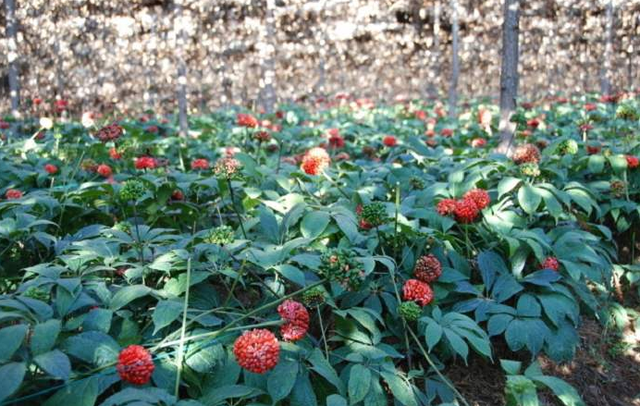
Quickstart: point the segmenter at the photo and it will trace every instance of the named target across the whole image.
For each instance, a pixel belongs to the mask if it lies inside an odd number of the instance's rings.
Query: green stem
[[[233,210],[237,216],[244,239],[247,240],[247,235],[243,224],[243,220],[238,210],[237,211],[235,196],[230,178],[227,178],[228,187],[229,187]]]
[[[324,346],[325,353],[325,357],[329,362],[329,353],[328,344],[326,338],[321,311],[319,306],[316,306],[317,313],[318,315],[322,338]]]
[[[181,377],[183,360],[184,354],[184,346],[186,333],[186,329],[188,308],[189,294],[190,290],[191,268],[191,258],[189,258],[187,262],[187,266],[186,287],[185,295],[183,307],[183,313],[181,331],[181,336],[179,341],[179,345],[177,357],[177,372],[175,386],[175,393],[176,398],[179,398],[180,381]]]
[[[457,389],[439,370],[435,364],[428,355],[415,333],[408,327],[407,329],[418,346],[421,352],[429,364],[436,373],[440,378],[455,394],[465,406],[471,406],[465,398]]]
[[[279,304],[286,300],[294,297],[305,292],[306,291],[321,285],[326,282],[326,278],[322,280],[290,294],[284,296],[253,310],[246,314],[234,320],[226,326],[216,331],[208,333],[204,333],[196,336],[187,337],[186,341],[190,341],[211,336],[216,336],[228,330],[242,321],[247,319],[263,311]],[[152,348],[151,353],[161,348],[167,347],[166,340],[168,340],[175,336],[177,331],[166,336],[164,340]]]

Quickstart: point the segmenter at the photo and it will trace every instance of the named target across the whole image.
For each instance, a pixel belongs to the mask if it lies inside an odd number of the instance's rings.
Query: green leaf
[[[38,355],[34,359],[37,365],[50,375],[58,379],[67,380],[71,372],[71,365],[68,356],[57,349],[52,351]]]
[[[397,399],[402,405],[409,406],[417,406],[418,403],[414,393],[412,387],[408,381],[404,379],[404,375],[397,371],[395,373],[384,370],[382,370],[381,375],[389,387],[395,399]]]
[[[517,308],[518,316],[525,317],[540,317],[541,313],[541,307],[535,297],[529,294],[525,294],[520,296],[517,303]]]
[[[0,386],[0,402],[4,401],[18,389],[22,382],[26,371],[26,365],[23,363],[9,363],[0,367],[0,377],[2,377],[2,383]]]
[[[592,155],[589,157],[588,164],[589,171],[594,174],[597,174],[602,172],[604,168],[605,164],[605,159],[603,155]]]
[[[530,185],[525,183],[518,191],[518,201],[521,207],[526,213],[531,214],[535,213],[542,200],[542,196],[538,193],[536,189]]]
[[[349,398],[352,405],[363,400],[369,390],[371,383],[371,373],[369,369],[361,364],[355,364],[351,369],[349,377],[348,388]]]
[[[154,324],[154,335],[161,329],[169,325],[179,317],[183,310],[184,304],[177,301],[167,300],[162,300],[164,301],[159,301],[152,315],[152,319]]]
[[[124,287],[117,291],[113,297],[110,303],[110,309],[115,311],[120,309],[136,299],[143,297],[149,294],[152,290],[148,287],[143,285],[133,285]]]
[[[88,331],[94,330],[99,331],[106,333],[110,331],[113,315],[113,311],[106,309],[94,309],[89,312],[83,322],[83,330]]]
[[[201,403],[212,406],[217,405],[228,399],[235,398],[253,397],[264,393],[260,390],[249,386],[241,385],[227,385],[217,388],[206,396],[200,399]]]
[[[0,362],[7,362],[21,345],[28,330],[28,326],[24,324],[18,324],[20,325],[11,326],[0,329]]]
[[[274,404],[279,401],[287,397],[295,385],[299,368],[297,362],[290,360],[281,360],[271,373],[269,375],[267,382],[267,386],[268,392]]]
[[[498,199],[500,199],[504,194],[508,193],[519,185],[523,181],[517,178],[511,177],[504,177],[499,183],[497,188],[498,192]]]
[[[309,374],[305,372],[299,374],[291,394],[288,399],[289,401],[289,406],[317,406],[317,399],[309,378]]]
[[[209,373],[219,362],[223,361],[226,357],[223,346],[220,344],[213,344],[215,345],[210,345],[202,349],[197,349],[194,351],[190,351],[185,361],[188,366],[194,370],[201,373]]]
[[[559,399],[567,406],[585,406],[585,404],[580,397],[577,391],[570,385],[564,381],[558,378],[549,376],[533,376],[531,379],[544,385],[550,388]]]
[[[60,320],[52,319],[35,326],[30,345],[32,353],[35,355],[39,355],[48,351],[53,347],[60,332],[61,328],[61,324]]]
[[[300,230],[302,234],[305,238],[309,238],[313,239],[319,236],[326,228],[330,221],[330,215],[323,211],[313,211],[304,216],[300,226]]]
[[[345,395],[345,388],[344,384],[333,367],[331,365],[325,358],[322,352],[317,348],[313,350],[308,360],[312,365],[311,369],[320,375],[336,387],[341,395]]]
[[[507,273],[509,272],[502,258],[494,252],[490,251],[483,251],[477,256],[478,266],[480,270],[483,281],[487,290],[491,290],[494,282],[497,275]]]
[[[99,376],[93,376],[88,378],[70,382],[57,392],[43,404],[45,406],[94,406],[99,394]]]
[[[440,341],[443,333],[443,328],[436,322],[434,321],[427,324],[425,331],[425,339],[430,352],[436,344]]]
[[[444,333],[453,350],[463,358],[466,363],[469,350],[467,345],[464,341],[457,333],[450,329],[444,329]]]
[[[326,406],[348,406],[347,400],[341,396],[336,394],[335,394],[328,396],[326,400]]]
[[[518,375],[520,372],[522,365],[522,363],[518,361],[509,360],[501,359],[500,362],[502,369],[509,375]]]
[[[276,218],[272,211],[265,207],[263,207],[259,210],[260,228],[263,236],[273,243],[278,243],[279,229],[278,223]]]
[[[279,273],[284,277],[292,282],[296,283],[297,285],[304,286],[306,285],[306,281],[304,273],[296,267],[291,265],[284,264],[282,265],[277,265],[272,268]]]

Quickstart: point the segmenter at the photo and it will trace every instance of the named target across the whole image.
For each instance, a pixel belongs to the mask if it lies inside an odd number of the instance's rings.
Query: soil
[[[545,374],[561,378],[573,386],[582,397],[587,406],[640,406],[640,335],[629,329],[622,334],[616,334],[603,328],[598,322],[586,319],[580,329],[581,344],[576,353],[574,360],[568,363],[557,364],[543,356],[537,357]],[[528,360],[522,359],[498,342],[494,357],[496,363],[476,357],[470,360],[468,367],[462,363],[454,364],[446,370],[446,374],[469,402],[472,406],[500,406],[505,404],[504,391],[505,379],[498,362],[500,358],[519,360],[528,365]],[[549,391],[540,391],[539,397],[543,406],[560,406],[564,405]]]

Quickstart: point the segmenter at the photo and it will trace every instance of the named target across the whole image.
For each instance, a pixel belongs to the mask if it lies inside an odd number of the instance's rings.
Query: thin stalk
[[[244,273],[244,269],[246,264],[246,259],[243,259],[243,261],[236,277],[224,302],[223,303],[222,307],[226,307],[233,294],[233,293],[238,282],[242,277]]]
[[[350,196],[328,175],[325,171],[322,171],[322,173],[327,180],[335,187],[336,187],[339,192],[347,199],[350,200]]]
[[[230,194],[232,202],[232,207],[238,219],[243,236],[245,240],[248,239],[247,236],[243,223],[243,220],[238,210],[237,211],[235,196],[230,178],[227,178],[227,181],[230,192]]]
[[[316,306],[317,313],[318,315],[322,338],[324,346],[325,353],[325,357],[328,362],[329,358],[329,351],[324,328],[323,323],[322,315],[320,310],[320,306]]]
[[[305,292],[306,291],[321,285],[326,282],[326,278],[322,280],[290,294],[284,296],[253,310],[233,321],[219,330],[213,332],[200,334],[200,335],[188,337],[187,341],[195,340],[200,338],[204,338],[212,336],[216,336],[228,330],[242,321],[247,319],[263,311],[279,304],[286,300],[294,297]],[[166,341],[175,336],[177,332],[174,332],[165,337],[165,340],[152,348],[151,352],[161,348],[167,347]]]
[[[222,334],[223,330],[218,331],[209,333],[205,333],[182,338],[178,340],[173,341],[162,344],[160,348],[169,347],[174,345],[197,340],[201,338],[214,338],[221,334]],[[269,321],[243,326],[226,329],[224,332],[232,332],[258,328],[277,326],[284,324],[286,320],[273,320]]]
[[[398,224],[400,201],[400,186],[399,182],[396,182],[395,204],[395,208],[394,231],[394,244],[393,248],[394,254],[394,260],[397,255],[398,232]]]
[[[465,398],[457,389],[439,370],[435,364],[428,355],[426,351],[418,338],[411,328],[407,329],[418,346],[421,352],[429,364],[444,383],[449,387],[465,406],[471,406]]]
[[[134,201],[133,208],[134,216],[136,220],[135,221],[135,229],[137,242],[136,246],[138,253],[139,257],[139,261],[141,265],[144,265],[144,255],[141,237],[140,237],[138,220],[137,209],[137,202]]]
[[[188,258],[187,264],[187,268],[186,287],[185,295],[183,307],[183,315],[182,320],[181,333],[177,357],[177,371],[174,395],[175,393],[176,398],[179,398],[180,381],[181,377],[183,360],[184,354],[184,347],[186,332],[187,317],[189,296],[190,289],[191,269],[191,258]]]

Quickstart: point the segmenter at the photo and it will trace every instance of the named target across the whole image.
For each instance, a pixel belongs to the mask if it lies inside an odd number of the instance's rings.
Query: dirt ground
[[[557,364],[542,355],[538,359],[545,374],[562,378],[576,388],[588,406],[640,406],[640,343],[633,331],[627,331],[621,336],[604,330],[600,324],[592,320],[585,320],[580,330],[581,344],[572,363]],[[504,391],[505,380],[499,364],[477,358],[473,358],[466,367],[463,363],[452,365],[445,373],[473,406],[500,406],[505,404]],[[528,359],[520,359],[498,343],[496,350],[495,359],[518,359],[528,366]],[[540,392],[541,404],[547,406],[562,406],[562,403],[549,392]]]

